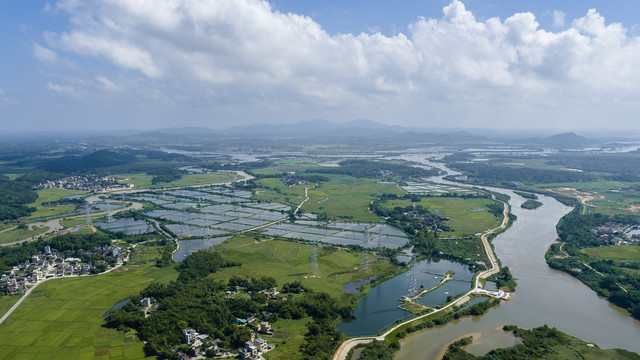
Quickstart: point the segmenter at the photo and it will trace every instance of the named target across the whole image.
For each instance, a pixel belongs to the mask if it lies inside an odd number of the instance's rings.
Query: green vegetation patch
[[[539,201],[530,199],[528,200],[527,200],[520,206],[525,209],[532,210],[537,208],[543,205],[543,203]]]
[[[0,232],[0,243],[8,243],[26,239],[33,236],[37,236],[49,230],[49,227],[45,226],[33,226],[31,231],[28,227],[22,228],[16,228],[8,231]]]
[[[393,266],[384,260],[375,259],[371,256],[370,272],[366,273],[358,269],[361,257],[361,253],[329,247],[317,247],[317,253],[319,277],[310,277],[311,265],[312,245],[292,241],[272,240],[258,241],[251,236],[246,236],[237,236],[223,243],[218,247],[222,252],[224,259],[228,261],[241,262],[242,266],[225,268],[212,275],[215,279],[227,280],[235,275],[245,278],[259,277],[268,275],[276,279],[278,286],[288,283],[300,281],[305,288],[315,291],[322,291],[339,300],[345,305],[349,304],[354,295],[345,294],[343,290],[344,284],[362,278],[366,278],[376,275],[385,275],[393,271]]]
[[[178,187],[214,184],[229,182],[237,178],[237,174],[229,172],[211,172],[213,173],[199,174],[185,174],[180,177],[168,182],[157,181],[153,184],[153,180],[156,175],[145,173],[132,173],[115,175],[117,178],[124,179],[119,182],[133,184],[135,189],[152,189],[172,187]]]
[[[103,314],[120,301],[136,294],[152,281],[167,281],[176,277],[178,273],[172,268],[157,268],[148,261],[157,257],[158,247],[139,246],[135,251],[130,263],[110,273],[93,277],[54,279],[41,284],[0,327],[0,350],[6,359],[30,358],[65,359],[104,357],[115,358],[145,358],[142,342],[131,335],[101,327],[104,323]]]
[[[391,209],[397,206],[404,207],[412,205],[421,205],[429,209],[430,212],[451,219],[445,224],[454,230],[450,234],[457,236],[473,235],[494,228],[500,224],[502,219],[497,217],[488,211],[491,204],[497,204],[493,200],[484,198],[469,198],[469,199],[454,197],[422,197],[419,202],[413,202],[410,200],[391,200],[383,205]]]
[[[307,212],[313,212],[319,214],[325,214],[331,219],[337,219],[364,222],[379,222],[382,220],[377,216],[369,211],[369,205],[379,196],[385,193],[396,194],[404,194],[402,190],[392,184],[383,184],[374,179],[358,178],[342,175],[325,175],[331,180],[308,191],[310,199],[303,206],[303,210]]]
[[[582,252],[592,257],[595,257],[603,259],[616,259],[621,260],[625,259],[629,260],[636,259],[640,259],[640,246],[624,245],[612,245],[610,246],[605,246],[581,249],[581,253]]]
[[[41,204],[51,202],[63,199],[65,197],[75,195],[87,194],[86,191],[71,190],[55,188],[37,190],[38,197],[36,201],[29,205],[37,208],[37,210],[25,219],[33,219],[42,217],[46,217],[58,215],[74,211],[76,207],[71,205],[51,206],[44,206]]]

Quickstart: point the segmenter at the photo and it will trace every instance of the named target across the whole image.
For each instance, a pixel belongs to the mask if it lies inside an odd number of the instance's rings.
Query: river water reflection
[[[640,322],[632,318],[623,310],[598,297],[596,293],[576,279],[565,273],[553,270],[547,266],[544,256],[547,248],[557,237],[555,227],[559,219],[572,209],[549,197],[540,196],[540,200],[544,205],[535,210],[526,210],[519,206],[526,200],[509,190],[488,188],[509,195],[513,213],[518,216],[511,228],[493,240],[496,254],[503,264],[510,267],[512,273],[517,280],[518,286],[510,301],[491,310],[483,316],[464,319],[413,334],[404,341],[396,359],[434,359],[441,348],[454,339],[467,334],[477,332],[482,334],[480,340],[468,347],[469,351],[477,355],[483,354],[493,348],[515,345],[515,340],[498,329],[507,324],[514,324],[527,329],[547,324],[569,334],[597,344],[603,348],[622,348],[640,353]],[[422,155],[410,159],[429,164]],[[435,178],[431,181],[446,182]]]

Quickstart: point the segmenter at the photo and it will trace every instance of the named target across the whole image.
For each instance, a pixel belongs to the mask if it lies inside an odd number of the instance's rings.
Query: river
[[[539,196],[542,206],[534,210],[526,210],[519,206],[526,200],[515,194],[511,190],[483,187],[490,190],[509,194],[512,212],[519,217],[507,231],[497,236],[493,241],[497,257],[504,265],[509,267],[518,284],[517,288],[510,301],[502,304],[480,317],[468,317],[440,327],[436,327],[412,334],[402,342],[402,346],[395,358],[400,360],[417,359],[436,359],[439,351],[450,342],[458,337],[472,333],[479,333],[479,337],[467,350],[479,356],[493,348],[512,346],[517,340],[499,329],[506,324],[514,324],[524,328],[531,328],[547,324],[569,334],[597,344],[603,348],[622,348],[640,353],[640,322],[630,317],[627,312],[598,297],[595,292],[572,276],[549,268],[544,257],[546,250],[557,237],[555,227],[559,219],[572,209],[550,197]],[[402,156],[402,158],[433,166],[455,174],[441,164],[428,161],[425,155]],[[451,184],[440,177],[429,179],[436,182]]]

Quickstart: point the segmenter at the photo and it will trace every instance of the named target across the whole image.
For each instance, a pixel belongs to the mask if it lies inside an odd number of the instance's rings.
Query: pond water
[[[383,282],[372,288],[369,293],[359,299],[357,308],[354,313],[355,319],[347,322],[341,322],[337,327],[348,336],[360,336],[376,334],[397,320],[405,319],[414,315],[398,307],[400,303],[399,298],[408,292],[412,269]],[[439,284],[448,271],[454,271],[454,279],[463,281],[450,281],[439,288],[427,294],[419,300],[431,304],[440,299],[444,302],[449,295],[455,296],[470,289],[472,283],[465,281],[473,278],[473,273],[464,265],[445,260],[426,260],[418,262],[415,266],[415,274],[418,286],[422,286],[427,289],[432,288]]]

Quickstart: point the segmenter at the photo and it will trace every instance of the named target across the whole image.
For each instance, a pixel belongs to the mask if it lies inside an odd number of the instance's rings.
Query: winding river
[[[468,317],[451,323],[412,334],[402,342],[402,346],[395,358],[400,360],[417,359],[436,359],[441,349],[456,338],[473,333],[480,337],[467,350],[479,356],[496,347],[513,346],[517,340],[499,329],[506,324],[514,324],[527,329],[547,324],[569,334],[597,344],[603,348],[621,348],[640,353],[640,322],[630,317],[627,312],[611,304],[578,280],[567,274],[549,268],[544,257],[546,250],[557,237],[555,227],[559,219],[572,209],[549,197],[540,195],[540,200],[544,205],[534,210],[526,210],[519,206],[526,200],[507,189],[482,187],[489,190],[509,194],[512,211],[518,218],[509,229],[493,239],[496,254],[504,266],[509,266],[513,275],[517,280],[518,286],[510,301],[492,309],[481,317]],[[432,163],[422,154],[404,156],[401,158],[437,167],[452,174],[456,173],[439,163]],[[430,179],[435,182],[453,184],[439,177]]]

